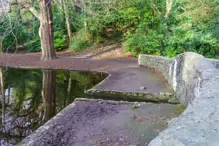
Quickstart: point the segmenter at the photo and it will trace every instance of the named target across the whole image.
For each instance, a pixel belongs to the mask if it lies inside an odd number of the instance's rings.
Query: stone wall
[[[144,55],[140,55],[139,58],[139,65],[155,69],[155,70],[159,71],[163,74],[165,78],[173,88],[177,95],[181,103],[187,106],[188,104],[192,102],[195,97],[197,97],[200,91],[199,91],[201,84],[201,80],[202,76],[201,73],[206,72],[205,70],[211,69],[215,69],[215,67],[219,68],[219,61],[217,60],[204,58],[203,56],[195,53],[189,52],[186,53],[178,55],[175,59],[171,59],[163,57],[158,56]]]
[[[219,99],[219,70],[215,68],[218,67],[218,61],[216,60],[207,59],[200,55],[195,53],[188,52],[183,54],[178,55],[173,61],[166,58],[160,57],[153,57],[158,58],[160,63],[163,58],[163,62],[165,62],[165,66],[154,65],[153,61],[152,56],[148,57],[148,55],[141,55],[139,58],[139,64],[143,66],[150,67],[162,72],[175,91],[181,103],[187,106],[186,111],[179,117],[171,122],[168,128],[162,132],[160,134],[158,137],[151,141],[150,145],[153,146],[185,145],[188,146],[214,145],[218,145],[219,141],[218,136],[219,138],[219,105],[218,107]],[[168,69],[164,69],[164,67],[168,67]]]
[[[152,68],[162,73],[165,78],[165,79],[169,81],[169,68],[174,61],[174,59],[171,59],[159,56],[144,55],[140,55],[138,60],[138,64],[141,66],[143,66],[147,67]]]

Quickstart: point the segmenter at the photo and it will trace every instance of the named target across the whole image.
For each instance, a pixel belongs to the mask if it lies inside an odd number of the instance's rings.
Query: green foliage
[[[27,35],[26,31],[27,27],[22,25],[20,22],[21,21],[16,20],[12,17],[8,16],[9,17],[5,17],[2,21],[3,21],[0,28],[0,35],[2,38],[3,47],[3,51],[15,51],[17,46],[22,45],[27,37]]]
[[[70,45],[70,49],[74,50],[75,51],[81,51],[91,46],[93,43],[92,35],[87,31],[83,29],[81,29],[75,36],[73,41]]]
[[[99,35],[100,36],[95,37],[95,40],[94,41],[96,45],[100,44],[104,42],[104,38],[103,37]]]
[[[70,45],[71,46],[69,47],[75,51],[82,51],[88,47],[89,45],[85,39],[83,38],[77,38],[79,39],[75,39],[74,42]]]
[[[54,21],[54,48],[58,51],[62,50],[66,48],[67,48],[68,44],[67,43],[67,38],[65,25],[65,21],[63,12],[59,12],[61,11],[57,8],[55,8],[53,9]]]
[[[39,21],[35,19],[35,22],[31,25],[34,25],[29,29],[28,33],[27,42],[27,48],[29,52],[37,52],[41,51],[41,45],[40,47],[41,43],[40,45],[39,31],[40,23]]]
[[[146,28],[144,28],[140,26],[139,29],[138,27],[135,34],[127,33],[125,34],[126,38],[128,38],[126,42],[124,43],[124,47],[129,51],[133,52],[135,56],[140,53],[144,54],[148,54],[161,55],[161,51],[163,50],[163,41],[164,35],[156,30],[152,30],[145,27]]]
[[[34,17],[31,13],[29,13],[26,11],[21,11],[22,15],[22,17],[18,17],[17,15],[17,11],[15,10],[2,20],[2,25],[0,28],[0,34],[3,38],[3,45],[4,51],[16,51],[16,48],[22,45],[23,46],[30,52],[37,52],[41,51],[41,44],[39,36],[39,31],[40,23],[38,19]],[[54,30],[54,46],[57,51],[62,50],[66,48],[67,48],[67,39],[65,27],[65,22],[63,18],[63,14],[58,11],[58,10],[54,8]]]
[[[191,1],[185,0],[177,0],[174,4],[172,9],[171,14],[168,18],[164,18],[165,9],[161,7],[159,8],[160,15],[157,15],[152,7],[148,9],[145,15],[148,19],[143,19],[138,26],[134,33],[129,31],[125,35],[126,40],[124,44],[126,49],[132,52],[136,55],[142,53],[157,55],[163,55],[169,57],[173,57],[177,55],[186,51],[190,51],[195,52],[202,54],[207,57],[215,57],[219,56],[219,28],[218,13],[219,15],[218,6],[219,2],[215,0],[216,1],[206,1],[204,2],[200,0]],[[166,5],[163,3],[163,7]],[[152,6],[154,5],[148,4]]]
[[[106,2],[107,1],[90,2],[74,6],[68,5],[67,7],[73,35],[73,42],[68,44],[65,20],[65,15],[60,2],[54,2],[53,11],[54,21],[54,46],[57,51],[62,50],[68,47],[76,51],[81,51],[93,45],[96,45],[111,40],[123,40],[125,48],[136,56],[140,53],[143,53],[157,55],[161,55],[169,57],[173,57],[186,51],[191,51],[196,52],[208,57],[218,58],[219,54],[219,0],[195,0],[191,1],[187,0],[175,0],[169,17],[165,19],[166,7],[166,1],[160,0],[111,0]],[[39,22],[32,14],[22,10],[22,16],[18,22],[17,17],[17,10],[12,8],[12,13],[1,23],[2,27],[0,27],[0,36],[3,36],[3,46],[5,50],[15,50],[16,46],[23,45],[31,52],[41,51],[40,42],[38,31],[40,25]],[[66,2],[71,3],[68,0]]]
[[[67,42],[66,35],[65,35],[59,31],[55,31],[57,32],[54,32],[54,48],[59,51],[62,50],[67,47]]]
[[[152,54],[157,55],[161,55],[161,53],[164,48],[163,44],[164,36],[163,26],[161,24],[160,26],[161,19],[159,15],[156,13],[161,13],[162,9],[163,10],[162,6],[157,5],[156,12],[154,9],[152,5],[155,5],[146,0],[138,0],[140,1],[136,1],[136,5],[140,8],[139,11],[139,17],[142,18],[138,25],[137,24],[137,29],[133,32],[134,31],[129,31],[124,34],[126,40],[124,44],[125,48],[129,51],[133,52],[135,56],[140,53]],[[160,1],[160,4],[162,4],[162,1]],[[144,7],[141,6],[143,5]]]
[[[212,38],[212,34],[210,31],[206,30],[205,32],[202,30],[184,30],[181,28],[175,28],[173,31],[173,36],[169,37],[170,40],[167,40],[166,43],[166,52],[163,54],[166,56],[172,57],[180,53],[182,53],[186,51],[190,51],[195,52],[202,54],[207,57],[216,57],[219,52],[218,48],[219,44],[218,43],[218,39],[214,38]]]

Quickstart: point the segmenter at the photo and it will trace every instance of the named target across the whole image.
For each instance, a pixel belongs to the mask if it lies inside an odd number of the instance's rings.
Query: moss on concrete
[[[168,103],[175,104],[179,103],[178,99],[176,97],[173,93],[160,93],[156,94],[148,93],[138,93],[128,92],[130,93],[125,92],[109,91],[99,90],[93,89],[91,89],[87,91],[87,95],[92,97],[95,98],[107,99],[114,100],[119,100],[132,101],[147,102],[164,103]]]
[[[177,104],[176,106],[175,104],[174,114],[177,116],[181,115],[185,110],[186,108],[186,106],[182,104]]]

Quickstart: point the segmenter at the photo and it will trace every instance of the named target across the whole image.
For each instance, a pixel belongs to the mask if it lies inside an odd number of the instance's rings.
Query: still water
[[[92,87],[104,79],[107,75],[102,73],[92,72],[61,71],[55,70],[30,70],[26,69],[0,68],[0,98],[1,102],[0,107],[0,145],[13,145],[20,141],[31,133],[59,112],[69,104],[73,102],[76,97],[86,97],[84,91]]]

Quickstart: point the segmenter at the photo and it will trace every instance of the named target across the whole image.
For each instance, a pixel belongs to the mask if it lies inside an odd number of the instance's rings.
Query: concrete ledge
[[[115,100],[137,101],[164,103],[179,103],[179,102],[173,90],[163,77],[155,74],[154,70],[149,69],[142,67],[134,66],[132,67],[120,68],[120,69],[110,73],[107,78],[99,83],[91,89],[87,91],[87,94],[92,96],[90,97],[102,98],[110,100],[113,98]]]
[[[66,112],[74,108],[75,104],[74,102],[65,108],[54,117],[47,122],[42,126],[38,128],[35,132],[28,136],[18,144],[16,145],[21,146],[30,146],[34,145],[35,141],[42,139],[43,137],[42,133],[43,133],[49,129],[56,124],[58,120],[63,118],[65,116]]]
[[[189,52],[182,54],[178,55],[174,60],[161,57],[155,57],[154,56],[154,61],[158,58],[163,61],[165,65],[162,66],[154,65],[154,63],[149,61],[153,61],[152,56],[145,55],[141,55],[139,58],[140,65],[155,69],[163,73],[167,80],[171,84],[175,91],[181,103],[187,106],[186,111],[179,117],[171,121],[169,126],[167,129],[160,133],[158,137],[151,141],[150,146],[196,146],[209,145],[214,146],[218,145],[219,141],[218,139],[219,135],[219,105],[218,107],[219,99],[219,70],[215,68],[219,65],[217,60],[209,60],[198,54]]]
[[[105,90],[91,89],[87,91],[88,96],[99,98],[100,96],[102,100],[104,97],[105,99],[112,100],[112,99],[117,100],[131,101],[148,102],[163,103],[167,103],[176,104],[180,103],[175,94],[173,93],[151,93],[147,92],[143,93],[135,92],[125,92],[111,91]]]

